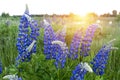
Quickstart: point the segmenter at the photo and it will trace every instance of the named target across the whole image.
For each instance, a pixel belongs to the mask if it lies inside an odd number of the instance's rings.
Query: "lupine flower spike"
[[[21,18],[19,28],[19,32],[17,40],[17,45],[16,43],[19,54],[16,59],[16,65],[18,65],[21,60],[22,62],[25,61],[29,61],[31,57],[31,54],[36,52],[36,46],[37,36],[39,36],[39,29],[36,21],[31,18],[29,14],[28,8],[26,5],[26,10]],[[29,28],[30,25],[30,30]]]
[[[84,80],[84,77],[88,70],[88,72],[93,72],[92,68],[87,64],[89,63],[84,62],[86,63],[82,63],[82,62],[76,66],[75,70],[73,70],[72,75],[70,79],[71,80]]]
[[[82,41],[81,46],[81,51],[80,52],[81,56],[88,56],[89,54],[90,48],[94,34],[96,30],[98,27],[98,25],[96,24],[92,24],[94,25],[91,25],[87,28],[86,33]]]
[[[77,30],[76,33],[75,33],[70,46],[70,52],[69,50],[70,54],[68,56],[69,58],[74,59],[78,58],[78,51],[80,47],[80,44],[82,40],[82,30],[80,29],[81,30]]]
[[[0,59],[0,75],[2,72],[2,63]]]
[[[53,46],[51,42],[55,40],[56,40],[55,34],[53,30],[51,25],[45,20],[44,21],[44,26],[43,24],[44,28],[43,26],[44,30],[44,54],[46,55],[46,59],[55,59],[56,55],[55,54],[55,46]]]
[[[104,74],[105,64],[106,66],[109,55],[109,52],[113,49],[118,49],[116,47],[112,47],[113,43],[113,41],[116,39],[114,39],[112,40],[102,47],[96,55],[91,63],[93,66],[93,72],[94,70],[95,74],[100,75],[100,76]]]
[[[65,42],[66,30],[66,26],[64,26],[64,27],[60,32],[60,30],[56,32],[56,36],[57,40],[59,40],[63,42]]]
[[[56,45],[59,45],[59,46],[56,52],[53,53],[56,54],[56,62],[55,63],[56,68],[64,68],[65,65],[66,59],[67,58],[67,54],[70,53],[68,52],[68,48],[64,42],[56,40],[56,41],[52,41],[52,43],[53,45],[56,44]],[[57,54],[56,54],[57,53]]]

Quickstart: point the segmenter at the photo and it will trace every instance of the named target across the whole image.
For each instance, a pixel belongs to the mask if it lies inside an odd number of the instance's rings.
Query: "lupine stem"
[[[60,76],[60,69],[58,69],[58,80],[59,80]]]

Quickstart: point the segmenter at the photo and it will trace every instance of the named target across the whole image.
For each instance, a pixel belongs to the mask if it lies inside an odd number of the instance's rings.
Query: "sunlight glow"
[[[83,16],[87,14],[86,13],[90,12],[94,12],[98,14],[105,13],[112,12],[112,10],[118,10],[118,11],[120,10],[119,7],[119,0],[0,0],[0,15],[3,12],[10,13],[12,15],[17,14],[19,15],[23,13],[25,9],[25,4],[29,4],[28,5],[30,9],[31,14],[68,14],[72,12],[73,13],[78,14]]]

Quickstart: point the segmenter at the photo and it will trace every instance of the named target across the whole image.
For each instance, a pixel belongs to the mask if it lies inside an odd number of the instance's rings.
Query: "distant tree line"
[[[9,13],[2,12],[4,13],[1,14],[1,18],[2,17],[6,18],[10,16]]]
[[[36,15],[38,14],[31,15],[34,17],[42,17],[47,16],[51,17],[55,16],[60,17],[68,17],[75,16],[75,14],[74,13],[70,13],[69,15],[64,14],[62,15],[53,14],[53,15],[44,14]],[[117,10],[113,10],[112,13],[113,14],[107,13],[101,14],[100,17],[117,17],[115,16],[120,15],[120,11],[118,15],[117,12],[118,14]],[[89,13],[85,16],[99,17],[98,16],[96,13],[92,12],[93,13]],[[9,13],[7,13],[3,12],[1,15],[1,17],[5,17],[6,18],[10,16]],[[13,17],[20,17],[22,15],[13,15]]]
[[[100,17],[115,17],[120,14],[117,14],[117,10],[113,10],[112,13],[113,14],[107,13],[103,13],[105,14],[100,15]]]

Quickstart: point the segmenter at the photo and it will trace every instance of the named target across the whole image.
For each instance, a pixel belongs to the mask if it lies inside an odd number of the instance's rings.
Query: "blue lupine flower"
[[[21,76],[20,78],[19,76],[18,80],[22,80]]]
[[[81,46],[81,51],[80,52],[81,56],[88,56],[89,54],[90,48],[94,34],[96,30],[98,27],[98,25],[94,24],[92,25],[91,25],[87,28],[86,33],[82,41]]]
[[[61,46],[56,44],[51,44],[55,42],[54,41],[58,40],[58,36],[56,36],[53,30],[51,25],[45,20],[44,21],[44,26],[43,24],[44,28],[44,54],[46,55],[46,59],[55,59],[56,60],[55,64],[56,68],[63,68],[65,64],[67,55],[68,53],[68,48],[63,49],[63,45],[61,48]],[[65,44],[64,47],[66,46]]]
[[[107,44],[102,47],[96,55],[91,63],[93,66],[93,71],[98,75],[103,75],[104,73],[105,65],[107,64],[108,56],[109,58],[109,53],[112,49],[112,43],[111,42]]]
[[[55,64],[56,68],[64,68],[66,61],[67,55],[69,54],[68,49],[68,48],[64,42],[56,40],[57,41],[53,41],[52,44],[53,45],[57,44],[56,45],[57,49],[56,50],[54,53],[55,54],[56,52],[56,59]],[[58,43],[58,47],[57,45]]]
[[[31,30],[30,36],[31,40],[32,41],[36,40],[37,42],[37,38],[39,35],[39,30],[37,22],[38,21],[32,20],[30,24]],[[37,44],[35,43],[32,50],[31,49],[31,53],[36,53],[36,48]]]
[[[22,61],[29,61],[31,58],[31,54],[36,52],[36,44],[37,36],[39,36],[39,30],[37,22],[30,17],[29,14],[28,7],[26,7],[26,10],[21,18],[19,28],[19,32],[17,40],[17,45],[16,43],[19,54],[17,58],[16,59],[16,64],[18,65],[19,64],[19,60]],[[28,47],[29,47],[32,46],[32,48],[28,49]],[[29,28],[30,25],[30,30]]]
[[[19,28],[19,32],[17,40],[17,45],[16,43],[18,50],[19,54],[17,58],[18,61],[19,59],[23,58],[22,60],[24,61],[24,54],[26,53],[26,49],[31,43],[28,33],[29,33],[28,25],[29,27],[29,22],[26,17],[27,16],[23,15],[21,18]],[[25,13],[24,14],[30,14],[26,12],[30,12],[26,9]],[[26,56],[25,55],[25,57],[26,57]]]
[[[55,54],[55,50],[56,48],[54,44],[53,46],[51,42],[55,40],[56,40],[55,34],[53,30],[51,25],[45,20],[44,21],[44,54],[46,55],[46,59],[55,59],[56,55]]]
[[[2,62],[0,60],[0,75],[2,72]]]
[[[51,17],[46,16],[45,19],[48,23],[52,24],[52,22]]]
[[[63,42],[65,42],[66,31],[66,27],[64,25],[64,27],[60,32],[60,29],[57,33],[56,31],[56,36],[57,40],[59,40]]]
[[[56,54],[55,61],[54,63],[57,69],[60,68],[64,68],[66,60],[67,55],[65,54],[59,45],[56,45],[56,49],[57,48],[55,52],[53,53]],[[54,45],[54,44],[53,43],[53,45]]]
[[[70,54],[67,56],[73,59],[79,58],[78,57],[78,52],[82,38],[82,31],[81,30],[77,30],[79,31],[75,31],[77,32],[75,33],[70,46],[70,52],[69,50]]]
[[[72,71],[72,75],[70,79],[71,80],[84,80],[84,77],[87,72],[87,71],[92,72],[93,72],[91,68],[86,62],[84,63],[81,62],[81,63],[76,66],[75,70]]]

